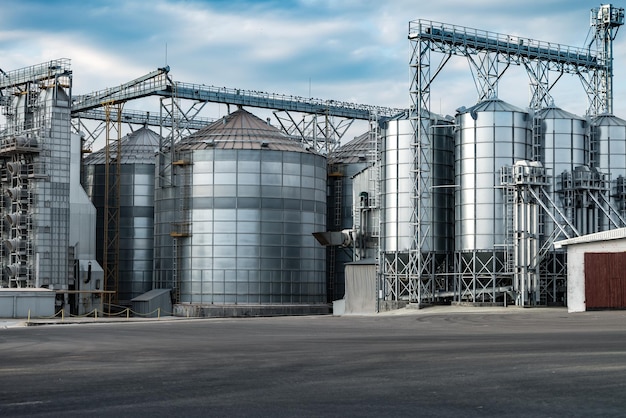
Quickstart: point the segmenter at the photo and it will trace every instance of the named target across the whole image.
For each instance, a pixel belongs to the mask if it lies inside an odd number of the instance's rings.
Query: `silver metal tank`
[[[417,168],[414,160],[415,136],[413,125],[406,113],[386,121],[382,134],[382,197],[383,209],[381,231],[381,246],[383,252],[407,252],[412,249],[416,233],[412,213],[415,209],[414,194],[414,184]],[[421,221],[428,224],[429,233],[422,246],[423,251],[444,252],[452,252],[454,243],[453,205],[454,175],[454,141],[451,121],[431,113],[425,113],[426,125],[430,135],[430,168],[428,185],[430,197],[421,202],[422,208],[428,208],[426,213],[421,214]]]
[[[540,137],[539,156],[539,161],[542,162],[548,174],[548,191],[556,205],[570,220],[575,222],[576,218],[582,219],[582,214],[576,214],[573,199],[568,198],[568,191],[571,192],[574,186],[575,174],[582,175],[590,170],[580,171],[575,169],[589,164],[588,158],[589,146],[587,131],[587,121],[583,118],[553,106],[539,110],[535,114],[535,134]],[[555,227],[549,219],[544,219],[544,236],[549,237]],[[555,218],[560,219],[559,214],[553,210]],[[588,231],[580,230],[582,234],[596,231]]]
[[[156,154],[159,148],[160,136],[145,126],[122,138],[121,143],[122,151],[120,187],[119,260],[118,301],[123,304],[127,303],[132,299],[152,289],[154,209],[155,168]],[[104,244],[104,209],[106,156],[104,148],[87,156],[84,160],[84,186],[89,197],[97,210],[97,225],[96,229],[97,245],[96,251],[98,263],[102,263]],[[113,143],[110,152],[114,158],[117,154],[117,144]]]
[[[626,211],[626,121],[614,115],[606,114],[593,118],[591,122],[591,140],[595,145],[592,155],[592,166],[602,172],[610,174],[611,187],[610,200],[614,207],[619,210],[623,217]]]
[[[456,174],[456,199],[455,203],[456,213],[456,252],[463,252],[503,250],[505,239],[504,207],[503,194],[500,188],[500,171],[503,166],[512,166],[516,161],[529,159],[531,155],[531,133],[528,113],[498,99],[491,99],[479,103],[468,109],[462,109],[457,115],[456,154],[455,158]]]
[[[369,131],[365,132],[339,147],[328,156],[328,213],[327,231],[340,231],[352,228],[354,224],[353,217],[353,177],[368,166],[368,162],[372,160],[373,146]],[[327,262],[333,264],[328,266],[328,278],[327,289],[329,301],[343,299],[345,294],[345,264],[354,261],[350,252],[331,246],[327,248]]]
[[[276,305],[297,304],[326,304],[325,249],[317,244],[312,233],[326,229],[326,158],[304,148],[301,143],[288,138],[277,129],[242,108],[177,143],[172,151],[166,151],[161,158],[174,162],[164,173],[166,180],[157,185],[155,207],[155,287],[173,287],[177,303],[206,304],[256,304]]]

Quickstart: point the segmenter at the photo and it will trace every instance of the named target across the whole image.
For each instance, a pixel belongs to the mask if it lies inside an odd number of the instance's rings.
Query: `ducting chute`
[[[28,196],[28,190],[24,188],[18,187],[15,187],[5,190],[6,195],[12,200],[17,202],[18,201],[23,201],[27,200]]]
[[[8,239],[3,241],[3,243],[6,248],[9,252],[18,253],[24,253],[26,250],[26,241],[18,238],[11,238],[13,239]]]
[[[18,263],[14,263],[8,265],[4,267],[4,272],[6,276],[12,277],[25,276],[27,273],[27,269],[25,265]]]
[[[27,226],[28,220],[28,215],[23,213],[17,212],[9,214],[6,215],[6,221],[12,226],[19,227],[23,227]]]
[[[349,247],[353,241],[352,237],[353,233],[351,229],[345,229],[347,230],[338,231],[316,232],[312,234],[320,244],[324,246],[330,246]]]

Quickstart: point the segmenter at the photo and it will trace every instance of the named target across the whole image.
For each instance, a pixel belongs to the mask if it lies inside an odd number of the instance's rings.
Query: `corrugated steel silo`
[[[383,278],[384,296],[387,300],[434,300],[433,278],[437,275],[442,275],[446,289],[450,277],[447,273],[453,269],[454,227],[453,221],[454,203],[454,141],[452,120],[424,111],[421,121],[423,128],[427,130],[430,146],[418,149],[415,130],[415,119],[407,112],[385,121],[382,133],[381,162],[381,216],[380,261]],[[427,167],[418,166],[420,158],[424,158],[429,162]],[[418,193],[417,186],[429,189]],[[419,250],[421,261],[414,259]],[[418,237],[418,227],[421,228],[422,235]],[[424,291],[415,289],[424,287]]]
[[[312,233],[326,229],[326,158],[306,149],[298,142],[287,137],[277,129],[242,108],[177,143],[173,151],[165,150],[162,159],[175,162],[170,166],[158,162],[166,179],[156,188],[155,213],[155,287],[173,287],[177,303],[205,305],[218,304],[306,305],[326,303],[325,272],[325,249],[317,244]]]
[[[417,169],[414,159],[415,136],[412,121],[404,114],[386,121],[382,134],[383,142],[381,155],[383,175],[383,208],[381,246],[384,252],[398,251],[403,252],[410,250],[416,234],[412,213],[415,199],[414,183]],[[429,113],[426,126],[431,137],[429,185],[430,201],[422,200],[422,207],[430,209],[430,213],[422,214],[422,220],[430,225],[429,241],[423,243],[423,251],[451,252],[454,247],[453,203],[454,177],[454,141],[451,121]]]
[[[122,149],[120,186],[119,259],[118,301],[123,304],[152,289],[154,208],[155,166],[156,153],[159,147],[160,136],[145,126],[123,137],[120,144]],[[85,158],[85,177],[84,186],[97,211],[97,250],[98,260],[101,264],[104,247],[104,198],[106,189],[105,180],[106,157],[105,150],[102,149],[91,154]],[[113,143],[110,150],[111,158],[117,158],[117,144]]]
[[[531,139],[530,118],[528,113],[498,99],[490,99],[479,103],[468,109],[462,109],[457,115],[458,130],[456,134],[455,173],[456,183],[455,204],[455,225],[457,269],[459,276],[460,300],[495,302],[499,287],[510,283],[510,279],[505,277],[507,259],[505,243],[508,237],[505,226],[504,195],[501,185],[501,167],[511,166],[518,160],[528,160],[531,155]]]
[[[611,186],[610,200],[614,207],[619,210],[623,217],[626,213],[626,121],[614,115],[605,114],[595,117],[591,122],[591,142],[595,144],[592,150],[591,165],[602,172],[610,174]]]
[[[581,213],[575,213],[574,189],[577,187],[575,183],[575,175],[592,174],[587,170],[582,171],[575,168],[588,165],[589,145],[587,130],[587,123],[585,119],[554,106],[538,110],[535,115],[535,135],[540,137],[539,159],[543,164],[548,174],[549,183],[548,190],[554,202],[570,221],[583,225],[582,218],[586,216]],[[550,236],[555,227],[549,219],[545,219],[543,235],[547,237]],[[583,227],[579,232],[585,233],[597,232],[592,230],[585,232]],[[560,219],[558,212],[553,211],[555,218]]]

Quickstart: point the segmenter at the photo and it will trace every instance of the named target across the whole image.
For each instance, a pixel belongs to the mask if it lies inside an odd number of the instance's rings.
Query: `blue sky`
[[[74,94],[80,94],[117,85],[168,64],[174,79],[181,81],[394,107],[407,107],[410,102],[408,89],[410,49],[407,37],[409,20],[425,19],[582,47],[588,35],[590,9],[601,4],[588,1],[554,0],[528,0],[521,2],[494,0],[441,0],[430,2],[415,0],[301,0],[297,1],[207,0],[203,1],[159,0],[113,0],[105,1],[3,0],[0,25],[0,68],[6,71],[57,58],[71,58],[74,75]],[[453,114],[457,107],[475,104],[477,95],[466,60],[460,58],[449,62],[433,87],[432,111]],[[615,113],[626,118],[626,29],[622,29],[615,44]],[[555,90],[556,105],[582,115],[587,107],[585,93],[577,78],[564,77]],[[520,68],[507,71],[500,85],[500,97],[520,107],[526,107],[529,98],[528,79]],[[138,108],[129,102],[127,108]]]

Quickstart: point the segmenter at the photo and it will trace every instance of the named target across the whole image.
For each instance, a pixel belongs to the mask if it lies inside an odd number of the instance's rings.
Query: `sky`
[[[7,71],[59,58],[71,58],[73,74],[73,94],[83,94],[120,84],[167,65],[174,80],[178,81],[390,107],[405,108],[410,105],[410,43],[407,38],[409,21],[423,19],[580,47],[590,43],[590,9],[601,4],[582,0],[527,0],[523,2],[500,0],[293,0],[106,0],[3,0],[0,16],[0,68]],[[455,109],[476,103],[478,96],[467,59],[455,56],[432,83],[431,111],[454,115]],[[615,114],[626,119],[626,29],[621,29],[614,44],[614,78]],[[576,77],[565,75],[554,88],[555,105],[582,116],[588,107],[584,88]],[[529,99],[528,77],[522,68],[508,69],[499,86],[499,97],[519,107],[527,107]],[[215,105],[206,109],[207,117],[220,117],[227,111],[223,105]],[[125,109],[140,110],[157,104],[144,102],[127,102]],[[436,62],[442,58],[435,53],[431,61]],[[260,115],[263,111],[249,110]]]

